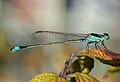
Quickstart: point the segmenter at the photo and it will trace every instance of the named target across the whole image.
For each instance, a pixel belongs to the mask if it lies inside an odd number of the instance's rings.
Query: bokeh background
[[[84,47],[85,49],[85,45],[77,44],[71,44],[53,45],[46,47],[42,48],[38,48],[23,50],[14,53],[10,52],[10,48],[16,45],[22,45],[35,44],[36,41],[31,37],[31,34],[36,31],[40,30],[61,31],[59,32],[81,33],[88,33],[93,32],[98,33],[102,33],[106,32],[110,35],[111,39],[107,41],[105,41],[107,48],[111,50],[116,52],[120,52],[120,19],[120,0],[0,0],[0,82],[26,82],[31,79],[31,78],[37,74],[48,71],[53,72],[59,74],[64,64],[66,58],[78,48]],[[106,79],[103,79],[104,76],[109,65],[105,65],[96,60],[94,69],[92,70],[91,75],[95,76],[96,78],[102,82],[119,82],[120,80],[120,73],[116,73],[111,75],[111,76]]]

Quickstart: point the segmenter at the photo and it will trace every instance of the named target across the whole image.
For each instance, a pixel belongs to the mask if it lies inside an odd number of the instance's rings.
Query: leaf
[[[28,82],[66,82],[66,80],[58,76],[57,74],[49,72],[44,72],[46,73],[40,74],[36,76],[31,80]]]
[[[75,72],[85,73],[89,73],[92,69],[94,66],[94,60],[91,58],[87,56],[85,57],[74,57],[71,65],[71,70],[70,71],[74,73]],[[89,63],[89,64],[88,65],[88,63]]]
[[[120,67],[116,67],[110,66],[107,71],[111,73],[113,73],[120,72]]]
[[[102,62],[102,63],[114,66],[120,66],[120,54],[118,53],[113,52],[109,50],[101,49],[88,49],[90,50],[86,49],[81,51],[77,54],[78,58],[80,56],[87,56],[96,58]]]
[[[66,78],[67,75],[70,74],[77,72],[83,73],[87,73],[86,74],[90,72],[94,66],[94,62],[93,58],[87,57],[89,56],[84,57],[86,56],[82,57],[84,56],[80,57],[77,57],[74,53],[72,54],[71,54],[69,58],[67,58],[63,68],[62,69],[59,75],[61,77]]]
[[[103,78],[106,79],[110,76],[115,73],[120,73],[120,67],[116,67],[110,66],[109,67],[106,72]]]
[[[77,72],[73,74],[69,74],[66,79],[70,81],[71,82],[101,82],[99,81],[95,78],[90,75]]]

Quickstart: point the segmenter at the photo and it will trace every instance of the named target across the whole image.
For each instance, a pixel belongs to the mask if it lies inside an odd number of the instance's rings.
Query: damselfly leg
[[[89,44],[95,43],[95,46],[96,50],[98,45],[96,44],[99,44],[95,42],[97,41],[90,41],[89,43],[88,41],[86,46],[87,52],[88,55],[89,51]]]
[[[87,42],[86,49],[87,49],[87,53],[86,54],[90,53],[89,52],[89,44],[91,44],[91,42]]]
[[[95,47],[96,49],[100,49],[100,46],[97,44],[100,43],[96,41],[95,43]]]
[[[88,50],[87,55],[89,52],[89,44],[90,44],[94,43],[95,44],[95,48],[98,49],[100,49],[100,46],[97,44],[101,41],[91,41],[87,43],[86,48]]]
[[[107,48],[104,43],[104,39],[101,43],[106,50],[107,50]]]

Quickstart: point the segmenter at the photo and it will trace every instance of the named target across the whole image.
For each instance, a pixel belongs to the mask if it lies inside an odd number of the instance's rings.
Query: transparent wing
[[[69,41],[67,42],[74,40],[72,41],[77,40],[84,39],[89,35],[87,34],[81,34],[67,33],[60,32],[48,31],[36,31],[36,32],[32,34],[32,37],[38,41],[39,41],[40,44],[55,43],[56,42],[66,42]]]

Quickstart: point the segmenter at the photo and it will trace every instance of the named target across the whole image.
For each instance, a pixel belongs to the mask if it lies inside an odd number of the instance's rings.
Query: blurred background
[[[37,74],[48,71],[53,72],[59,74],[64,64],[65,60],[71,53],[75,52],[77,48],[81,49],[81,46],[85,48],[85,44],[71,44],[53,45],[42,48],[38,48],[22,50],[14,53],[10,52],[10,48],[17,45],[24,45],[35,44],[36,41],[31,37],[31,34],[39,30],[46,30],[63,32],[78,33],[88,33],[92,32],[99,33],[105,33],[105,32],[109,34],[111,39],[107,41],[104,42],[108,49],[109,49],[116,52],[120,52],[120,48],[119,44],[120,40],[120,0],[0,0],[0,82],[26,82],[31,79],[31,78]],[[92,75],[102,82],[119,82],[120,80],[120,73],[116,73],[112,75],[106,79],[102,79],[109,65],[105,65],[96,60],[94,69],[92,70],[91,75]]]

